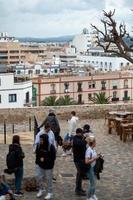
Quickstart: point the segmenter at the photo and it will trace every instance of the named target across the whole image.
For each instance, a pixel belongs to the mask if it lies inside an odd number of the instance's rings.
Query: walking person
[[[49,142],[48,135],[46,134],[44,134],[40,136],[40,144],[37,145],[36,150],[36,162],[35,160],[36,166],[36,176],[39,187],[39,192],[37,193],[37,197],[41,197],[43,194],[45,190],[43,186],[44,184],[44,178],[46,178],[47,182],[47,195],[45,197],[46,200],[51,199],[53,196],[53,184],[52,180],[53,176],[53,170],[54,164],[56,157],[56,151],[54,145]]]
[[[98,200],[98,199],[95,194],[96,180],[95,171],[94,173],[94,169],[96,162],[96,158],[97,160],[99,156],[97,156],[97,154],[95,150],[96,142],[95,138],[94,136],[90,136],[86,138],[86,141],[88,145],[88,147],[85,154],[85,162],[86,164],[90,164],[90,167],[88,173],[87,171],[87,175],[89,179],[87,195],[87,200]]]
[[[77,126],[77,121],[80,119],[76,116],[76,112],[74,111],[71,112],[71,117],[69,121],[68,119],[69,129],[69,135],[71,135],[75,134]]]
[[[84,190],[82,188],[82,172],[81,165],[85,160],[86,144],[85,140],[83,138],[83,132],[81,128],[77,128],[76,130],[76,134],[73,139],[73,157],[75,166],[77,170],[76,178],[76,182],[75,193],[80,196],[86,196],[86,194]]]
[[[39,128],[43,127],[46,123],[49,123],[51,127],[51,129],[53,132],[55,137],[56,145],[57,147],[58,145],[58,138],[60,134],[60,127],[59,122],[53,109],[51,109],[50,108],[49,113],[48,115],[39,127]]]
[[[15,176],[15,190],[16,190],[14,195],[18,196],[22,196],[24,194],[21,192],[21,188],[23,177],[23,160],[25,156],[20,143],[20,139],[19,135],[14,135],[12,140],[12,144],[9,145],[9,153],[12,152],[14,152],[16,163],[14,174]]]
[[[64,137],[63,142],[62,149],[63,147],[63,152],[62,156],[72,155],[72,148],[73,138],[75,134],[77,125],[78,117],[77,118],[76,113],[77,112],[73,111],[71,113],[71,117],[72,118],[68,119],[68,124],[69,128],[68,129],[68,133],[66,133]]]

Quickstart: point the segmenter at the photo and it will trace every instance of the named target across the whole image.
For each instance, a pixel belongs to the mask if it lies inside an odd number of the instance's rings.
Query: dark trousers
[[[75,191],[81,191],[82,189],[82,175],[80,166],[80,162],[74,162],[77,170],[76,179],[76,186]]]
[[[19,167],[15,173],[15,186],[16,192],[20,192],[21,188],[22,181],[23,177],[23,167]]]

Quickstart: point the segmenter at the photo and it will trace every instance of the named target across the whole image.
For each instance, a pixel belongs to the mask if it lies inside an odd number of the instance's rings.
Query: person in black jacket
[[[49,112],[49,114],[48,115],[39,127],[39,128],[43,127],[46,123],[49,123],[51,127],[51,129],[53,132],[55,136],[56,144],[57,146],[58,142],[58,139],[60,135],[60,126],[57,118],[55,112],[54,114],[54,110],[50,109]]]
[[[9,152],[14,151],[15,151],[16,155],[16,159],[17,167],[14,173],[15,175],[15,187],[16,191],[14,195],[18,196],[22,196],[24,194],[19,190],[21,190],[21,186],[23,177],[23,160],[25,156],[24,157],[24,153],[20,144],[20,137],[18,135],[14,135],[12,140],[12,144],[9,145]]]
[[[84,139],[83,138],[83,132],[81,128],[77,128],[76,130],[76,134],[73,139],[73,157],[75,165],[77,170],[76,181],[76,185],[75,192],[77,195],[84,196],[86,195],[84,190],[82,188],[82,172],[81,165],[84,161],[85,163],[85,157],[86,147],[86,143]]]
[[[48,135],[46,134],[42,134],[40,137],[40,144],[37,145],[36,152],[36,162],[35,160],[36,166],[36,175],[39,186],[39,192],[37,193],[37,197],[41,197],[42,196],[44,191],[43,184],[43,177],[46,177],[47,181],[47,191],[48,193],[45,199],[51,199],[53,196],[53,188],[52,184],[53,170],[54,164],[56,157],[56,151],[54,145],[50,144],[49,142]]]

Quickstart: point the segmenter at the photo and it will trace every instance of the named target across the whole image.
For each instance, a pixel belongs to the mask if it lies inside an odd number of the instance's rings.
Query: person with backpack
[[[46,123],[49,123],[51,127],[51,129],[53,132],[55,136],[56,144],[57,146],[58,144],[58,138],[60,135],[60,127],[59,122],[56,116],[56,114],[55,114],[53,109],[51,109],[50,108],[49,113],[48,115],[39,127],[39,128],[43,127]]]
[[[6,159],[8,170],[11,171],[13,174],[14,172],[15,178],[15,190],[16,190],[14,195],[18,196],[22,196],[24,194],[21,191],[21,187],[23,176],[23,160],[25,156],[20,143],[20,137],[18,135],[14,135],[12,139],[12,144],[9,145],[9,153],[7,155],[7,161]]]
[[[48,135],[46,134],[44,134],[40,136],[40,144],[37,145],[36,150],[36,162],[35,160],[36,166],[36,176],[39,187],[39,192],[37,193],[37,197],[41,197],[43,194],[44,190],[43,185],[44,177],[46,177],[47,183],[47,195],[45,197],[46,200],[51,199],[53,196],[53,186],[52,182],[53,174],[53,170],[56,157],[56,151],[54,145],[49,142]]]

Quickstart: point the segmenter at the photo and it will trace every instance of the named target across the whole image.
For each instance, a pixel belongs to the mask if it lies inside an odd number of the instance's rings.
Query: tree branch
[[[100,30],[99,28],[94,25],[91,24],[92,27],[96,30],[98,34],[98,38],[97,42],[98,46],[100,46],[105,50],[103,51],[107,52],[111,53],[112,52],[119,56],[120,56],[126,59],[132,63],[133,63],[133,59],[130,54],[132,51],[133,53],[133,48],[127,45],[127,44],[124,39],[128,36],[129,38],[129,34],[127,33],[125,24],[123,24],[121,23],[117,28],[117,24],[113,17],[115,13],[115,9],[114,11],[111,11],[107,12],[103,11],[104,17],[101,21],[104,27],[104,31]],[[111,49],[111,44],[116,45],[117,49]],[[102,42],[103,40],[104,42],[104,43]]]

